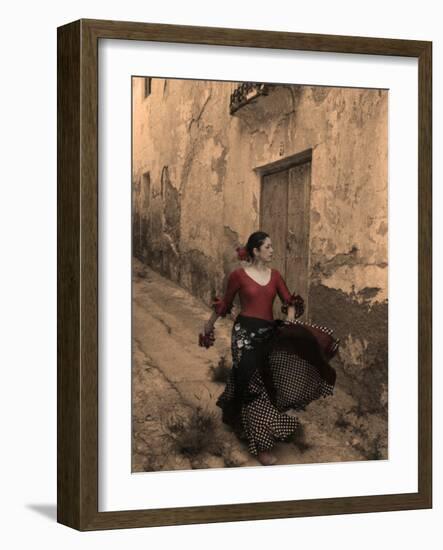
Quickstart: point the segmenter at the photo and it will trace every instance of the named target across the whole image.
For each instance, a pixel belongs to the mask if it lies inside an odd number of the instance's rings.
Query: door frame
[[[309,162],[311,163],[311,179],[312,177],[312,153],[313,149],[309,148],[300,152],[257,167],[253,169],[259,178],[260,188],[259,226],[261,225],[263,218],[263,195],[262,190],[264,177],[273,174],[293,168]],[[307,294],[304,298],[305,311],[302,317],[309,319],[309,283],[308,283]],[[311,262],[309,252],[308,257],[308,281]],[[310,227],[309,229],[309,239],[310,237]]]
[[[312,161],[312,153],[313,149],[309,148],[300,152],[283,158],[273,162],[262,165],[253,169],[260,178],[260,184],[262,181],[263,176],[268,175],[285,170],[304,163]]]

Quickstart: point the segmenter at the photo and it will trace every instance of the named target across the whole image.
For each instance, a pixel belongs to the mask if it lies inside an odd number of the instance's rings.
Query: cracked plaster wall
[[[229,115],[229,97],[236,83],[153,79],[150,96],[143,98],[142,78],[133,80],[134,106],[133,131],[133,190],[134,250],[136,256],[208,303],[213,295],[222,293],[225,275],[237,265],[234,248],[259,227],[260,181],[254,168],[312,148],[310,216],[310,317],[333,327],[342,342],[339,359],[340,378],[369,410],[386,412],[387,357],[387,91],[299,86],[278,86],[255,103],[239,110],[235,116]],[[142,174],[150,174],[150,189],[143,189]],[[372,383],[371,395],[364,389],[369,379]]]

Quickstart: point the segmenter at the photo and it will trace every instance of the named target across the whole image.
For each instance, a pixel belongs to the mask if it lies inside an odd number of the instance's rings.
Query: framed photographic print
[[[80,20],[58,28],[58,522],[80,530],[90,530],[428,508],[432,507],[431,244],[432,65],[431,42],[93,20]]]

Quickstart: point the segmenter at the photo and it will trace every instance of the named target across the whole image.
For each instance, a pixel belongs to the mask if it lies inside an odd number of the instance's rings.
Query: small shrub
[[[232,468],[237,467],[243,465],[236,460],[237,459],[232,458],[232,455],[222,457],[224,458],[224,463],[226,468]]]
[[[312,448],[312,445],[306,441],[306,435],[304,427],[301,423],[295,432],[295,433],[291,434],[288,438],[297,449],[302,453],[303,453]]]
[[[223,355],[219,360],[218,364],[215,366],[211,366],[210,369],[212,373],[212,381],[219,383],[227,383],[229,376],[231,370],[228,364],[226,357]]]
[[[140,262],[138,262],[133,265],[133,275],[140,278],[147,278],[147,273],[146,266],[145,266]]]
[[[306,441],[306,433],[303,424],[300,424],[300,425],[294,435],[294,444],[301,453],[303,453],[309,450],[310,449],[312,449],[312,445]]]
[[[358,402],[358,404],[350,409],[349,412],[354,414],[359,418],[363,417],[367,417],[368,413],[368,411],[364,409],[361,402]]]
[[[366,458],[369,460],[379,460],[384,458],[383,447],[382,448],[381,436],[377,435],[375,439],[371,442],[371,444],[369,448],[365,453]]]
[[[160,440],[156,439],[154,444],[152,441],[152,447],[146,450],[142,453],[143,457],[142,463],[142,467],[145,472],[158,471],[163,470],[166,464],[169,455],[167,447]]]
[[[192,458],[205,453],[209,453],[217,456],[221,456],[222,450],[222,443],[218,434],[217,428],[218,424],[216,414],[198,405],[189,416],[171,416],[162,423],[164,432],[163,436],[171,443],[177,452],[189,458]]]
[[[158,471],[162,469],[163,464],[161,460],[159,460],[159,458],[152,454],[149,454],[144,457],[142,465],[144,471],[147,472]]]
[[[345,430],[351,426],[351,423],[344,417],[342,413],[340,413],[340,414],[336,420],[335,422],[335,426],[340,429]]]

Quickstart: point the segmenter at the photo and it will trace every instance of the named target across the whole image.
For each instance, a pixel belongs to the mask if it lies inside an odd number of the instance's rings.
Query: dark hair
[[[269,237],[269,235],[262,231],[258,231],[253,233],[249,236],[248,240],[245,246],[250,258],[253,259],[254,255],[253,249],[255,248],[259,249],[262,245],[264,243],[265,239]]]

